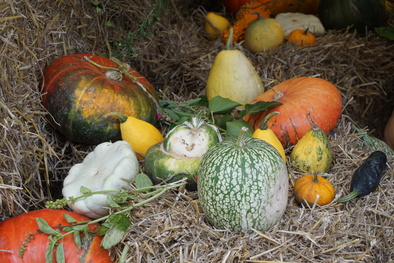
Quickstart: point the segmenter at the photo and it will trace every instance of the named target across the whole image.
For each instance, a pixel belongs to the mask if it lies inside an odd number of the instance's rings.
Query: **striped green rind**
[[[174,182],[182,179],[183,178],[187,178],[187,188],[190,190],[197,190],[197,185],[195,177],[197,174],[202,157],[196,158],[190,158],[169,153],[165,151],[163,147],[163,143],[161,142],[149,148],[146,154],[144,164],[145,171],[151,178],[154,183],[170,182]]]
[[[198,174],[198,191],[201,207],[209,222],[215,227],[221,229],[228,229],[234,231],[246,231],[254,229],[265,231],[278,222],[285,212],[288,196],[288,174],[286,166],[277,150],[272,146],[264,141],[252,138],[246,140],[246,147],[238,147],[236,139],[227,140],[213,146],[203,157]]]

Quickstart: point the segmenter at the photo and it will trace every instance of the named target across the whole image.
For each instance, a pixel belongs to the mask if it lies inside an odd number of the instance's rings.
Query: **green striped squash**
[[[201,208],[210,223],[215,227],[221,229],[228,229],[234,231],[246,231],[254,229],[262,231],[266,231],[281,219],[285,211],[288,197],[288,174],[286,166],[280,154],[273,146],[266,142],[258,139],[245,136],[247,129],[243,128],[238,138],[225,140],[209,149],[203,157],[198,174],[198,192]]]
[[[192,117],[191,120],[178,125],[168,132],[164,139],[164,141],[150,147],[146,153],[144,166],[146,173],[150,176],[154,183],[172,182],[187,178],[187,190],[197,190],[197,173],[203,156],[208,149],[222,140],[221,134],[216,126],[212,125],[197,117]]]

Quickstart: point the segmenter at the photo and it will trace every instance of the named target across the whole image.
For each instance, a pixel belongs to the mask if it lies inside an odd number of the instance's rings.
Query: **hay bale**
[[[151,7],[157,1],[101,0],[101,10],[96,10],[90,1],[68,0],[64,1],[9,1],[2,4],[0,47],[0,129],[2,138],[0,146],[0,220],[25,211],[42,208],[46,201],[58,198],[62,182],[70,167],[84,158],[93,147],[69,142],[48,125],[46,112],[41,103],[39,80],[45,67],[57,58],[70,53],[88,53],[113,55],[129,64],[147,78],[166,99],[182,101],[204,94],[207,75],[216,55],[224,46],[220,41],[209,42],[201,36],[201,20],[192,13],[200,2],[169,1],[168,10],[147,34],[150,38],[132,37],[140,24],[135,21],[144,21]],[[131,213],[133,224],[124,240],[113,252],[114,257],[119,257],[125,245],[131,247],[126,256],[130,262],[242,262],[284,261],[291,262],[391,262],[394,257],[393,219],[394,209],[393,171],[389,170],[375,193],[343,205],[333,204],[310,208],[297,205],[289,193],[288,209],[280,222],[267,232],[237,233],[214,229],[208,224],[199,208],[196,193],[175,191]],[[316,46],[308,49],[295,47],[287,43],[272,51],[255,55],[244,49],[242,43],[237,45],[252,61],[268,89],[286,79],[301,76],[318,76],[331,81],[342,91],[344,102],[344,113],[338,126],[330,136],[334,154],[335,166],[324,176],[329,179],[337,190],[336,198],[346,194],[352,173],[370,153],[357,134],[351,128],[351,123],[367,129],[374,135],[381,137],[384,125],[394,107],[393,91],[394,75],[393,43],[371,32],[363,36],[350,32],[331,31],[319,38]],[[290,186],[301,174],[290,168]],[[222,6],[211,4],[216,11],[225,13]]]

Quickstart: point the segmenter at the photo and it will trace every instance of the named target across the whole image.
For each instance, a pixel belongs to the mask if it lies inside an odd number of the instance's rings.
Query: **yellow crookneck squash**
[[[265,90],[261,80],[257,72],[251,62],[240,50],[231,49],[232,38],[233,34],[233,29],[230,29],[229,37],[227,41],[225,50],[220,51],[216,57],[208,77],[206,88],[206,93],[208,100],[218,96],[232,100],[241,104],[246,104],[252,101]]]
[[[154,126],[147,122],[137,118],[131,116],[127,116],[117,113],[110,113],[105,116],[114,116],[118,118],[120,122],[120,129],[122,140],[127,141],[132,147],[136,154],[138,159],[143,160],[145,157],[147,150],[152,146],[164,140],[164,138],[160,131]]]
[[[257,138],[265,141],[269,143],[276,148],[281,155],[285,163],[286,163],[286,157],[283,145],[282,144],[277,137],[273,131],[267,127],[267,123],[270,118],[275,115],[279,114],[279,112],[272,112],[265,117],[264,120],[261,125],[260,128],[256,129],[252,135],[253,138]]]

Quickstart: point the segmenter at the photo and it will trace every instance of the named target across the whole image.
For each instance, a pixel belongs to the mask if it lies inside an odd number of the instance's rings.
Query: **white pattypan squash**
[[[280,23],[284,32],[286,38],[293,31],[297,29],[304,29],[309,28],[309,32],[315,35],[322,35],[325,31],[325,29],[319,18],[313,15],[309,15],[301,13],[279,13],[275,18],[276,21]]]
[[[80,191],[81,187],[89,188],[92,192],[104,190],[119,190],[123,188],[129,188],[131,183],[139,172],[139,164],[135,153],[129,143],[125,141],[118,141],[114,143],[108,142],[100,143],[94,150],[86,156],[82,163],[78,163],[71,168],[66,178],[64,179],[62,192],[64,197],[68,199],[71,197],[76,198],[83,195]],[[98,218],[109,214],[107,199],[108,195],[116,194],[116,192],[111,193],[95,194],[77,200],[68,204],[71,209],[75,212],[93,218]]]

